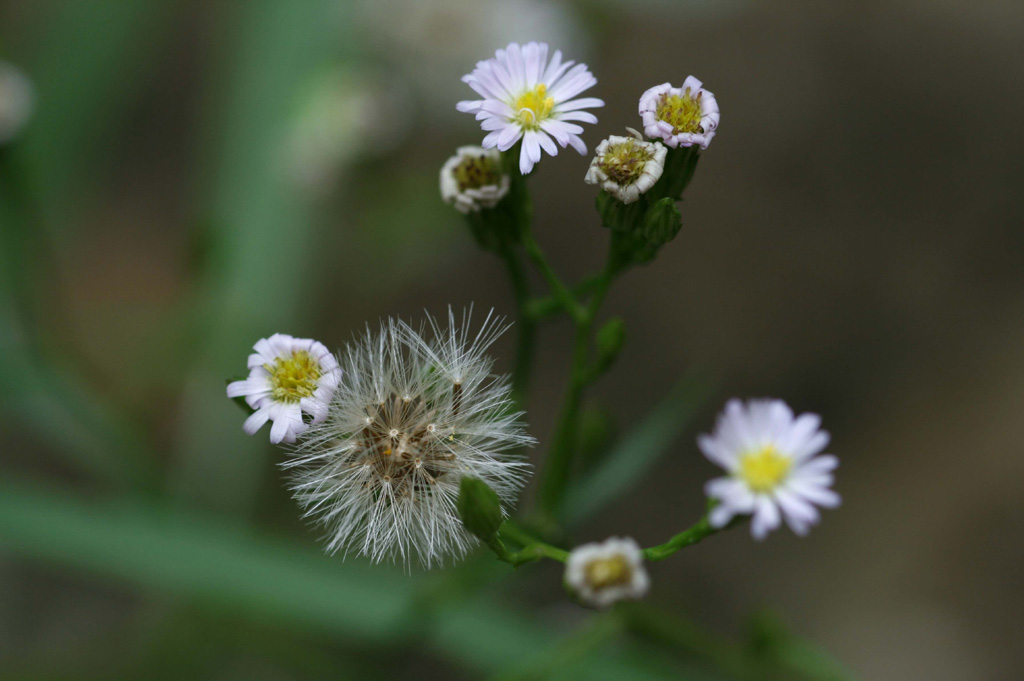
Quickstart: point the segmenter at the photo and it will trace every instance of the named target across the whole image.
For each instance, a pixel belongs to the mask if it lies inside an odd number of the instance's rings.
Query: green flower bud
[[[672,198],[666,197],[652,204],[648,209],[644,217],[642,232],[645,238],[651,245],[660,246],[672,240],[681,228],[681,215]]]
[[[499,529],[504,521],[504,517],[498,496],[488,485],[478,478],[463,477],[460,483],[460,491],[457,502],[457,508],[464,527],[471,533],[486,543],[492,542],[496,537]]]
[[[596,342],[598,354],[597,361],[602,370],[611,365],[619,353],[626,339],[625,323],[621,318],[615,317],[608,321],[597,333]]]

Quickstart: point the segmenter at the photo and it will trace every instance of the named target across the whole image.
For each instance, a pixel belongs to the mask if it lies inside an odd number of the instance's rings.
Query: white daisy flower
[[[459,111],[476,114],[483,130],[488,131],[481,146],[507,151],[521,139],[520,171],[526,175],[540,159],[542,149],[552,156],[557,154],[556,140],[563,148],[570,145],[581,154],[586,154],[586,146],[579,136],[584,129],[572,121],[596,123],[597,117],[581,109],[600,107],[605,103],[597,98],[571,99],[596,84],[596,80],[584,64],[573,65],[574,61],[562,62],[561,52],[556,50],[549,64],[547,44],[532,42],[522,47],[516,43],[510,43],[506,49],[497,49],[495,58],[478,62],[473,72],[461,79],[485,99],[459,102],[456,107]]]
[[[705,150],[714,136],[720,120],[720,113],[714,94],[702,87],[701,81],[690,75],[679,89],[667,82],[649,89],[640,97],[639,112],[642,117],[645,135],[653,139],[660,139],[671,148],[698,146]]]
[[[573,549],[567,558],[564,580],[568,588],[585,604],[602,609],[617,601],[643,598],[649,587],[649,579],[643,564],[643,553],[633,538],[610,538],[602,543],[591,543]]]
[[[505,509],[510,508],[526,479],[528,465],[508,451],[533,443],[514,408],[507,379],[492,374],[493,360],[483,353],[504,327],[489,315],[480,331],[470,336],[467,317],[460,326],[450,311],[447,325],[429,319],[430,338],[402,322],[389,319],[348,346],[341,360],[345,371],[325,421],[314,425],[300,440],[286,466],[292,471],[294,494],[306,513],[328,528],[327,547],[330,552],[354,550],[378,562],[386,558],[411,563],[414,555],[427,567],[451,557],[460,558],[475,541],[462,525],[456,506],[462,477],[480,478],[497,493]]]
[[[761,540],[784,519],[794,532],[804,536],[820,517],[816,506],[831,508],[840,505],[840,496],[830,489],[838,459],[830,454],[818,455],[830,441],[828,433],[820,429],[820,416],[808,412],[795,418],[791,409],[781,400],[750,400],[745,404],[735,399],[729,401],[719,417],[713,434],[699,436],[699,447],[708,459],[725,469],[730,475],[709,481],[706,486],[708,496],[718,501],[709,518],[713,527],[724,527],[736,514],[752,514],[751,532],[755,539]]]
[[[475,212],[485,208],[492,208],[509,192],[510,178],[503,170],[500,153],[495,149],[486,149],[475,146],[462,146],[457,149],[455,154],[445,163],[440,172],[440,189],[443,200],[454,205],[456,209],[463,213]]]
[[[9,141],[19,132],[30,116],[34,105],[34,89],[31,82],[20,69],[9,63],[0,61],[0,145]]]
[[[255,411],[243,424],[243,431],[252,436],[269,420],[274,421],[269,435],[272,443],[295,442],[297,436],[310,427],[303,419],[303,413],[308,414],[315,425],[327,417],[327,407],[341,377],[341,370],[336,359],[324,345],[312,339],[300,339],[282,334],[275,334],[268,338],[259,340],[254,346],[255,352],[248,357],[250,373],[248,379],[232,382],[227,387],[228,398],[245,397],[246,401]]]
[[[667,151],[666,147],[658,142],[644,142],[635,130],[633,137],[611,136],[600,143],[585,177],[585,183],[597,185],[626,204],[633,203],[653,186],[662,175]]]

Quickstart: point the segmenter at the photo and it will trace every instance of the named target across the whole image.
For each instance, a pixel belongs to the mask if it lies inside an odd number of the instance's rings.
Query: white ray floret
[[[566,562],[564,580],[568,588],[585,604],[598,608],[606,608],[616,601],[643,598],[649,587],[649,579],[643,563],[643,552],[632,538],[610,538],[603,542],[583,545],[572,550]]]
[[[341,372],[336,359],[324,345],[314,340],[296,338],[283,334],[275,334],[254,344],[255,352],[248,357],[249,378],[228,384],[227,393],[228,398],[243,397],[254,412],[243,424],[244,431],[252,436],[269,420],[273,422],[269,437],[272,443],[292,442],[310,426],[303,418],[303,413],[310,415],[309,423],[318,423],[327,417],[327,407],[341,377]]]
[[[475,212],[485,208],[493,208],[508,193],[510,186],[510,177],[504,171],[500,154],[496,149],[486,149],[476,146],[463,146],[458,148],[455,155],[448,159],[440,171],[440,189],[443,200],[454,205],[456,209],[463,213]]]
[[[838,465],[837,456],[820,453],[829,443],[829,434],[820,429],[820,416],[808,412],[795,418],[791,409],[781,400],[763,399],[744,402],[735,399],[728,402],[724,412],[720,414],[713,434],[699,436],[698,445],[707,458],[727,471],[727,476],[709,481],[706,486],[708,496],[718,501],[710,516],[711,525],[723,527],[736,515],[752,514],[751,533],[759,541],[778,527],[783,519],[798,535],[804,535],[820,519],[816,506],[831,508],[840,505],[840,496],[832,490],[833,471]]]
[[[689,75],[680,88],[674,88],[667,82],[649,89],[640,97],[639,112],[642,117],[645,135],[653,139],[659,139],[672,148],[698,146],[702,149],[706,149],[715,135],[720,119],[719,107],[713,93],[703,88],[701,81]]]
[[[487,134],[481,146],[506,151],[522,140],[519,163],[521,173],[528,174],[541,158],[542,150],[553,156],[559,152],[555,142],[562,147],[571,146],[581,154],[586,154],[586,146],[579,136],[584,130],[578,123],[597,123],[596,115],[583,110],[604,106],[603,100],[588,97],[575,98],[597,82],[586,66],[572,61],[563,62],[561,52],[556,50],[549,61],[547,43],[530,42],[524,46],[512,42],[504,49],[497,50],[494,58],[478,62],[475,69],[461,79],[483,98],[458,102],[457,110],[474,114]]]
[[[429,318],[430,337],[400,321],[389,320],[350,343],[340,360],[345,371],[326,418],[300,439],[285,467],[291,471],[294,493],[306,514],[328,528],[328,551],[355,551],[377,561],[388,559],[409,563],[417,557],[427,568],[448,558],[460,558],[475,541],[463,528],[456,506],[462,476],[480,478],[496,491],[507,513],[525,482],[529,466],[509,451],[533,443],[511,401],[509,381],[492,373],[493,361],[484,353],[504,326],[489,315],[480,332],[470,334],[468,313],[459,325],[450,310],[446,324]]]
[[[599,144],[585,178],[586,183],[599,185],[604,190],[626,204],[635,202],[654,185],[663,173],[667,149],[660,142],[645,142],[636,131],[631,130],[633,136],[610,136]]]

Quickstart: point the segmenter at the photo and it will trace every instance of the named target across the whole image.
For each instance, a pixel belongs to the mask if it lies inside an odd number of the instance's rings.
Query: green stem
[[[511,247],[503,249],[501,255],[506,265],[512,285],[518,312],[517,323],[517,339],[516,360],[513,372],[513,392],[516,402],[523,408],[528,395],[530,376],[536,341],[536,319],[529,313],[527,308],[530,301],[530,292],[525,272],[517,255]]]
[[[575,332],[569,384],[541,481],[539,503],[542,514],[551,519],[559,508],[568,483],[575,446],[583,390],[592,382],[598,378],[601,372],[593,370],[589,362],[589,341],[593,333],[593,326],[597,313],[611,283],[612,270],[609,265],[599,276],[595,284],[595,290],[588,305],[574,318]]]
[[[526,314],[534,320],[539,320],[553,315],[564,309],[561,302],[554,294],[529,301],[526,307]],[[586,279],[571,288],[572,294],[577,298],[582,297],[593,291],[604,276],[600,274]]]
[[[731,523],[724,528],[712,528],[707,514],[690,528],[676,535],[663,544],[644,549],[643,553],[646,560],[653,561],[658,561],[669,557],[683,548],[693,545],[722,530],[732,527],[735,523]]]
[[[495,537],[487,544],[499,559],[510,564],[515,567],[544,558],[548,558],[563,563],[567,560],[569,552],[539,540],[511,521],[507,521],[501,526],[500,537]],[[520,544],[523,548],[515,552],[509,552],[502,539]]]
[[[533,237],[529,229],[523,229],[520,237],[528,255],[535,264],[551,290],[558,302],[568,315],[578,323],[583,320],[585,309],[578,303],[576,298],[573,294],[561,281],[544,255],[539,245]]]

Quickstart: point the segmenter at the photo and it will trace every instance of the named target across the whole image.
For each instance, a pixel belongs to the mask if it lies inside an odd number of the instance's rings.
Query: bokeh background
[[[764,609],[866,680],[1020,679],[1024,551],[1024,86],[1024,4],[1013,0],[852,2],[439,0],[326,1],[0,0],[0,58],[17,64],[36,84],[35,114],[4,153],[0,198],[0,675],[5,679],[135,679],[482,678],[511,650],[529,650],[578,627],[587,615],[561,595],[556,564],[525,567],[513,578],[491,560],[470,561],[466,574],[487,584],[469,597],[438,577],[321,556],[317,530],[301,523],[265,436],[245,437],[238,408],[223,397],[224,379],[242,372],[251,342],[278,330],[340,346],[368,321],[468,305],[515,312],[501,262],[477,250],[458,215],[438,199],[437,170],[456,145],[477,142],[483,133],[453,105],[471,93],[458,78],[509,40],[545,39],[591,67],[607,105],[583,137],[591,145],[638,122],[636,99],[652,84],[696,74],[718,96],[724,119],[683,203],[684,229],[654,263],[619,280],[603,309],[626,319],[630,339],[618,363],[589,397],[623,437],[686,376],[702,377],[679,413],[679,435],[631,491],[574,531],[577,542],[630,533],[647,546],[690,524],[703,509],[702,484],[714,473],[693,442],[730,396],[776,396],[822,415],[842,463],[836,484],[845,501],[805,540],[781,531],[760,545],[738,530],[652,566],[652,599],[727,636],[742,636],[752,612]],[[583,176],[590,159],[567,152],[543,160],[534,175],[535,232],[564,276],[575,281],[599,268],[606,241]],[[528,418],[544,449],[564,385],[571,330],[563,321],[543,329]],[[676,678],[715,678],[690,665],[683,650]],[[496,351],[510,371],[511,336]]]

